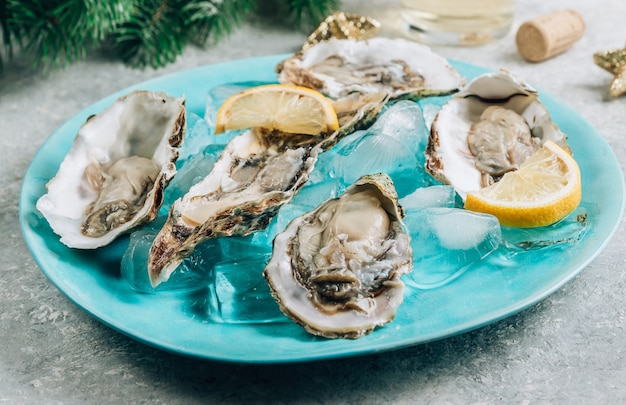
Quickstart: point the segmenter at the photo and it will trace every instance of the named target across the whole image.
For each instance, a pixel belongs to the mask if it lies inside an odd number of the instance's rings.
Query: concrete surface
[[[46,280],[32,259],[22,239],[18,223],[18,201],[22,177],[39,146],[61,124],[92,103],[113,92],[152,77],[197,66],[235,59],[295,51],[308,34],[254,19],[229,38],[206,50],[189,48],[177,63],[160,70],[132,70],[102,53],[94,53],[87,60],[49,73],[32,72],[19,60],[10,63],[0,77],[0,258],[0,403],[80,404],[84,403],[177,404],[232,402],[331,403],[624,403],[626,399],[626,300],[625,296],[626,234],[623,220],[610,244],[580,275],[544,301],[520,313],[470,333],[388,353],[339,360],[271,366],[227,364],[181,357],[145,346],[102,325],[70,302]],[[614,150],[623,169],[626,158],[626,97],[610,100],[607,90],[612,77],[592,63],[593,52],[625,45],[626,3],[610,1],[518,0],[516,24],[543,13],[569,7],[581,12],[588,26],[585,35],[569,52],[540,64],[525,63],[515,50],[513,32],[498,42],[475,48],[436,47],[442,55],[495,69],[503,66],[564,101],[596,127]],[[398,1],[344,1],[342,9],[375,17],[386,23],[385,32],[393,35]]]

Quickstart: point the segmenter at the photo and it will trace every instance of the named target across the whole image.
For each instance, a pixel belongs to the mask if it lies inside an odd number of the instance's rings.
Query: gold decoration
[[[380,23],[376,20],[368,17],[342,12],[337,12],[327,17],[308,37],[302,48],[303,50],[307,49],[316,44],[333,38],[344,39],[350,39],[363,40],[371,38],[376,35],[380,28]]]
[[[614,77],[609,88],[609,94],[613,97],[617,97],[626,94],[626,48],[622,48],[620,49],[613,49],[595,53],[594,55],[594,61],[597,65],[606,70],[614,75]]]

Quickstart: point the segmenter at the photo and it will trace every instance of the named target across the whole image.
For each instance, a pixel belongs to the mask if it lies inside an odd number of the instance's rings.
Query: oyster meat
[[[535,89],[505,70],[484,74],[471,81],[444,105],[434,118],[426,151],[426,169],[437,180],[453,186],[463,200],[467,193],[478,190],[499,180],[506,172],[514,170],[547,140],[552,140],[571,154],[566,136],[551,119],[547,110],[538,99],[538,93]]]
[[[351,104],[345,100],[336,107],[341,127],[332,134],[307,135],[287,133],[259,128],[251,128],[229,142],[209,174],[173,204],[167,221],[154,240],[149,253],[148,270],[152,285],[156,286],[167,279],[185,257],[192,252],[197,244],[210,238],[226,236],[245,236],[255,231],[265,229],[283,204],[287,203],[307,181],[319,154],[330,148],[346,135],[363,126],[370,125],[386,102],[386,96],[378,94],[355,98]]]
[[[412,253],[409,234],[405,230],[402,220],[404,213],[398,202],[398,198],[392,181],[385,173],[362,176],[339,197],[322,203],[318,208],[295,219],[274,239],[272,256],[263,273],[280,308],[287,316],[313,334],[326,337],[358,338],[393,320],[397,309],[404,299],[404,286],[401,276],[412,271]]]
[[[282,61],[277,65],[278,79],[281,83],[300,85],[314,89],[333,99],[339,99],[354,93],[384,93],[389,95],[390,99],[403,98],[417,98],[426,96],[447,94],[455,92],[465,83],[465,79],[442,57],[425,45],[399,38],[395,39],[379,37],[368,40],[338,39],[321,42]]]
[[[135,91],[117,99],[109,108],[99,114],[89,117],[79,130],[70,150],[60,166],[56,175],[47,185],[47,193],[37,201],[36,207],[44,216],[55,233],[61,236],[61,242],[71,248],[92,249],[107,245],[122,233],[155,219],[162,202],[164,189],[176,173],[175,163],[178,157],[178,148],[182,142],[186,123],[186,116],[183,98],[171,97],[162,92]]]

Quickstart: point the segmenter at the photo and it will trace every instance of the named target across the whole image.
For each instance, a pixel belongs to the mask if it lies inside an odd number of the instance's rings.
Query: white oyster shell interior
[[[151,248],[148,263],[148,270],[153,287],[167,279],[185,257],[192,252],[196,245],[207,239],[220,236],[242,236],[266,227],[281,205],[285,204],[304,183],[317,158],[318,151],[311,145],[294,145],[287,147],[266,140],[261,129],[253,128],[239,135],[229,142],[208,175],[194,185],[181,197],[174,202],[168,220],[156,237]],[[307,135],[304,139],[313,139]]]
[[[386,101],[385,96],[368,94],[363,97],[344,99],[338,110],[341,127],[332,134],[321,133],[316,136],[301,134],[292,134],[259,128],[252,128],[238,135],[228,143],[208,175],[191,187],[188,192],[174,203],[168,219],[155,239],[150,251],[148,265],[149,276],[153,286],[166,281],[182,260],[192,252],[197,244],[213,237],[244,236],[267,227],[282,205],[287,203],[307,181],[319,154],[328,149],[358,126],[369,125],[378,114]]]
[[[81,127],[69,151],[55,176],[47,185],[47,193],[38,200],[36,207],[43,214],[55,233],[61,236],[61,242],[72,248],[91,249],[106,245],[122,233],[155,217],[161,203],[163,190],[176,172],[175,163],[185,127],[184,99],[172,97],[160,92],[136,91],[120,98],[104,111],[89,118]]]
[[[456,91],[465,83],[465,79],[441,56],[433,52],[428,46],[399,38],[394,39],[379,37],[368,40],[360,41],[348,39],[335,39],[320,43],[282,62],[279,66],[279,82],[290,83],[314,88],[331,98],[338,99],[346,96],[353,92],[372,93],[384,92],[394,98],[410,95],[418,96],[425,95],[446,94]]]
[[[546,108],[538,99],[538,92],[533,88],[507,71],[503,70],[497,72],[484,74],[476,78],[465,86],[442,107],[433,120],[429,142],[426,152],[427,157],[426,168],[438,181],[452,185],[460,196],[465,199],[467,193],[478,190],[485,186],[484,173],[478,169],[476,157],[472,152],[468,140],[468,136],[487,108],[497,106],[511,111],[520,116],[527,126],[531,137],[536,144],[541,146],[548,138],[567,150],[566,136],[552,120]]]
[[[405,232],[393,184],[385,174],[363,176],[339,198],[328,200],[313,211],[293,220],[283,232],[277,235],[274,241],[272,258],[264,271],[264,275],[282,311],[312,334],[328,337],[357,338],[394,319],[397,308],[403,301],[404,285],[399,277],[412,270],[412,254],[409,235]]]
[[[190,226],[198,226],[206,222],[225,209],[252,200],[257,199],[267,193],[287,191],[308,157],[306,147],[290,149],[282,152],[262,146],[252,129],[240,137],[234,139],[227,152],[233,152],[218,161],[210,175],[191,187],[189,191],[178,202],[182,218]],[[262,160],[262,164],[254,165],[257,160]],[[205,200],[212,202],[208,205]]]

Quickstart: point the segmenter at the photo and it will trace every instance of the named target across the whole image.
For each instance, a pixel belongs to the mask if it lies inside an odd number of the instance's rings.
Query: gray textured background
[[[624,334],[626,325],[624,221],[607,247],[580,275],[544,301],[516,315],[470,333],[388,353],[355,358],[299,364],[263,366],[233,365],[181,357],[147,347],[102,325],[73,305],[45,279],[28,253],[18,225],[18,202],[22,177],[39,146],[60,125],[87,106],[109,94],[149,78],[210,63],[296,51],[308,34],[254,19],[229,38],[206,50],[189,48],[177,63],[160,70],[133,70],[98,52],[81,63],[44,74],[29,70],[20,59],[9,64],[0,79],[0,257],[0,403],[196,403],[265,401],[317,403],[377,403],[382,401],[433,403],[588,403],[592,401],[626,402],[626,346]],[[518,0],[516,24],[546,12],[571,7],[582,13],[588,25],[585,35],[568,53],[539,64],[526,63],[516,52],[513,32],[498,42],[475,48],[436,47],[437,53],[493,69],[504,67],[567,103],[597,128],[614,150],[623,169],[626,158],[626,97],[610,100],[606,92],[612,76],[592,64],[593,52],[626,45],[626,3],[609,1]],[[381,19],[386,35],[394,35],[397,28],[397,1],[345,1],[342,8]]]

